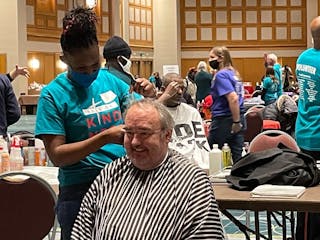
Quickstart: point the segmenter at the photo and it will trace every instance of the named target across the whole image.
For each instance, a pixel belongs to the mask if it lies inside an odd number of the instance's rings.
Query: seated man
[[[210,148],[205,133],[201,116],[198,110],[185,103],[182,102],[183,94],[185,90],[184,85],[184,81],[177,73],[168,73],[163,78],[162,96],[157,99],[166,106],[174,120],[175,124],[171,142],[169,143],[169,147],[174,149],[181,153],[204,169],[209,169],[209,154]]]
[[[162,104],[148,99],[144,99],[133,103],[127,111],[125,118],[124,137],[124,145],[128,155],[106,166],[91,186],[84,198],[72,231],[72,239],[121,239],[126,240],[143,239],[224,239],[223,233],[216,202],[209,179],[202,170],[187,160],[184,156],[173,150],[169,150],[168,145],[173,129],[174,123],[171,116]]]

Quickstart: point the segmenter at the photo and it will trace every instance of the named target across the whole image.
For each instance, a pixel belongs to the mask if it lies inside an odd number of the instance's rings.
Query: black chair
[[[7,172],[0,175],[0,210],[1,214],[0,227],[0,231],[1,239],[12,239],[16,240],[37,239],[41,240],[47,236],[50,239],[55,239],[57,224],[56,215],[54,210],[57,198],[55,193],[51,186],[43,179],[33,174],[25,172]]]
[[[263,126],[263,119],[262,108],[258,108],[252,107],[244,114],[247,124],[247,128],[245,132],[244,133],[244,141],[250,143],[253,139],[256,136],[260,133],[262,132]]]

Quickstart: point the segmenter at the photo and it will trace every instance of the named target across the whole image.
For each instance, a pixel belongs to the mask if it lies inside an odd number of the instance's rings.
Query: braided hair
[[[89,8],[78,7],[66,13],[65,17],[63,19],[63,31],[60,38],[60,43],[63,51],[70,52],[73,50],[81,48],[87,48],[94,43],[98,44],[97,34],[96,29],[97,18],[95,13]]]

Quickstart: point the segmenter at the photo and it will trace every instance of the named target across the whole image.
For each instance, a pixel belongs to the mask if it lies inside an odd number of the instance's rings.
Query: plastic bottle
[[[231,150],[227,143],[224,143],[224,146],[222,148],[222,153],[223,163],[223,167],[226,168],[230,166],[232,166],[231,151]]]
[[[40,150],[40,163],[39,161],[40,165],[41,166],[46,166],[47,165],[46,160],[46,152],[44,147],[43,146]]]
[[[11,171],[10,170],[10,163],[9,159],[8,146],[6,140],[2,137],[4,136],[0,135],[0,140],[1,156],[1,172]]]
[[[213,174],[217,173],[222,170],[222,151],[218,148],[218,144],[213,144],[213,148],[209,153],[209,175],[213,175]]]
[[[36,166],[40,166],[40,161],[41,155],[40,157],[41,153],[41,148],[37,146],[36,145],[34,152],[34,165]]]
[[[9,158],[10,160],[10,169],[11,171],[15,171],[22,170],[23,168],[24,159],[23,158],[21,152],[20,142],[20,138],[18,136],[14,136],[12,139],[11,145]]]
[[[2,170],[2,172],[5,172],[10,171],[10,161],[9,154],[7,149],[3,149],[2,153],[1,154]]]
[[[28,161],[28,165],[32,166],[35,165],[35,139],[33,138],[34,139],[29,139],[28,144],[28,157],[27,155]]]

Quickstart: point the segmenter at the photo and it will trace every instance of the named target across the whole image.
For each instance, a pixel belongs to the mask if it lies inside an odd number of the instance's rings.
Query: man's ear
[[[169,143],[170,142],[172,135],[172,130],[167,130],[165,134],[166,134],[166,139]]]

